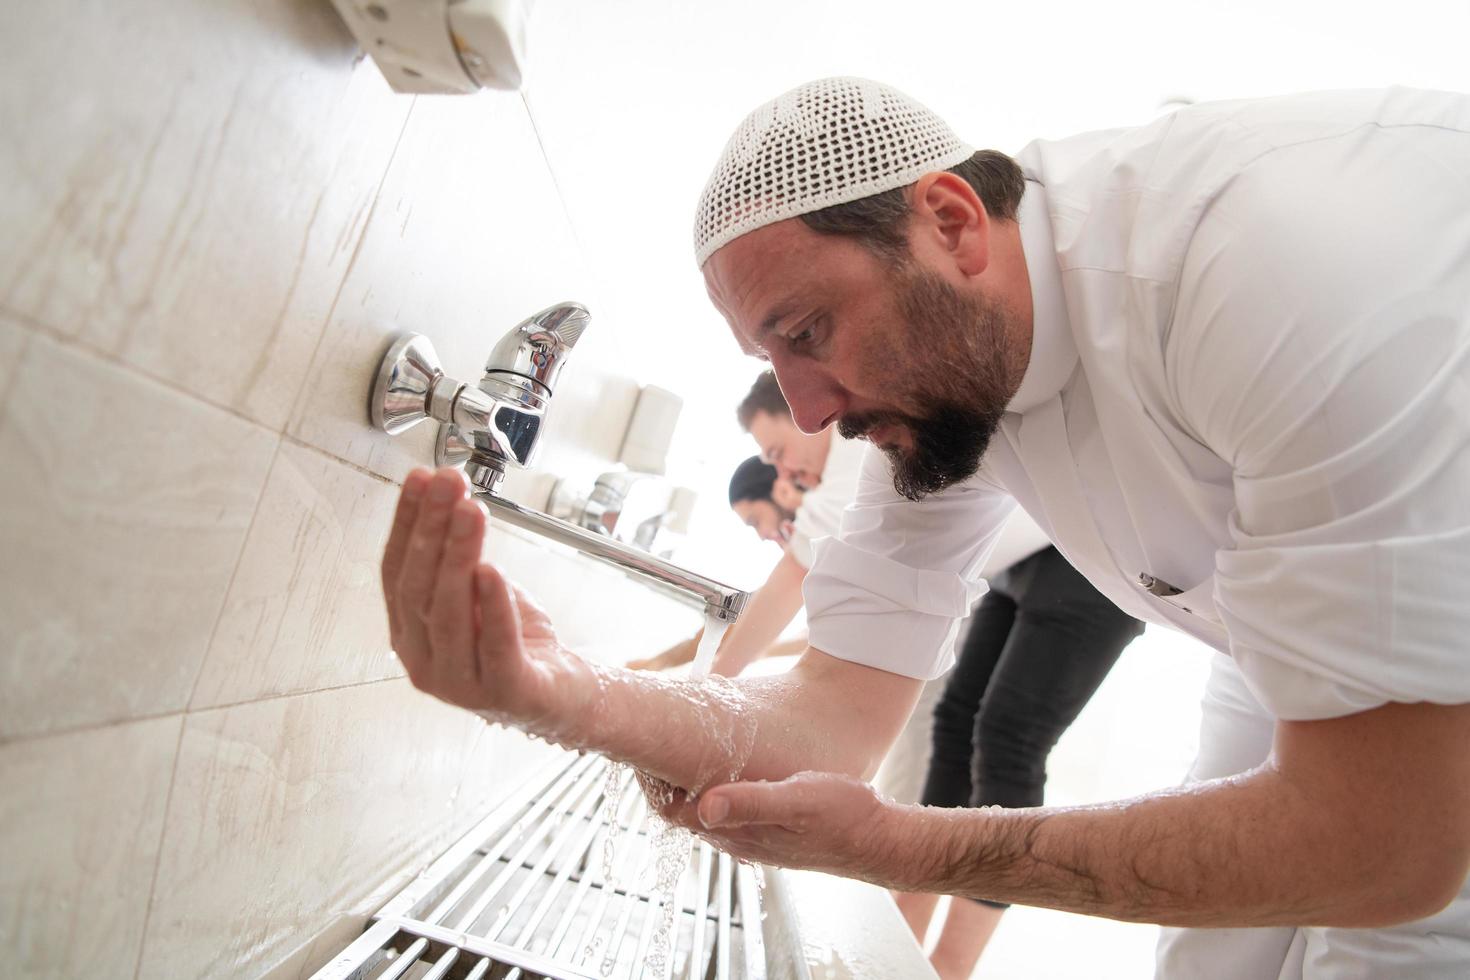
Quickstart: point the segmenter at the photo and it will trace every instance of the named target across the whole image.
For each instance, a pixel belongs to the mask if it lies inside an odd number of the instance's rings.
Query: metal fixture
[[[750,597],[747,593],[677,566],[638,547],[603,534],[592,532],[556,518],[524,508],[505,498],[494,494],[476,494],[487,507],[492,517],[572,548],[590,557],[609,563],[642,579],[653,588],[677,600],[697,603],[707,615],[726,622],[735,622]]]
[[[373,387],[369,409],[375,427],[396,435],[431,417],[443,423],[435,453],[441,466],[462,459],[475,496],[487,506],[492,517],[572,548],[635,575],[681,601],[698,603],[710,617],[734,622],[744,607],[749,594],[666,562],[635,546],[517,505],[496,492],[508,466],[527,467],[534,461],[553,393],[566,358],[591,320],[589,312],[577,303],[564,303],[548,308],[516,326],[493,347],[478,385],[472,386],[446,376],[429,340],[418,334],[397,337],[385,354]]]
[[[651,857],[650,817],[645,799],[624,773],[614,798],[622,798],[613,822],[608,821],[606,762],[598,756],[574,756],[511,796],[376,914],[363,934],[316,974],[312,980],[391,980],[404,976],[565,980],[766,980],[767,966],[755,872],[699,840],[692,845],[691,861],[674,889],[675,914],[663,970],[654,976],[649,955],[663,910],[662,899],[641,882]],[[611,881],[603,852],[612,833]]]
[[[547,408],[565,360],[591,319],[588,310],[577,303],[563,303],[548,308],[522,322],[497,343],[487,360],[483,377],[475,388],[446,376],[428,339],[410,333],[396,340],[383,359],[369,404],[375,426],[396,435],[428,418],[454,423],[470,446],[465,471],[477,488],[492,492],[504,475],[506,464],[528,467],[534,460]]]

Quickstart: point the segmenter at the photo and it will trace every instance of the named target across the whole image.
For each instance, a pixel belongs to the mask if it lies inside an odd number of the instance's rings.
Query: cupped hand
[[[821,871],[885,883],[891,879],[891,863],[903,857],[894,853],[896,843],[902,836],[899,826],[912,808],[900,807],[880,795],[866,782],[835,773],[803,772],[779,781],[737,782],[714,787],[702,793],[696,801],[676,801],[665,816],[690,828],[720,849],[740,859],[778,866]]]
[[[574,682],[587,672],[584,663],[560,646],[547,615],[491,565],[481,560],[487,518],[483,506],[468,497],[464,477],[455,469],[442,469],[432,474],[420,468],[406,478],[383,559],[382,576],[392,643],[414,686],[445,701],[544,734],[556,734],[560,719],[574,717],[582,706],[576,700],[587,685]]]

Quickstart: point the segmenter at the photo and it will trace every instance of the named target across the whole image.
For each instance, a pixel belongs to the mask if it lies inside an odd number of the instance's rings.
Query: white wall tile
[[[370,427],[366,402],[383,353],[396,333],[410,331],[428,335],[449,374],[469,383],[479,379],[489,350],[503,334],[527,316],[563,299],[583,301],[593,310],[594,322],[567,361],[547,428],[544,466],[557,473],[556,457],[585,453],[603,468],[617,453],[636,392],[635,385],[612,381],[623,356],[604,327],[599,335],[595,302],[584,292],[588,277],[522,100],[514,94],[483,92],[471,98],[421,99],[416,103],[312,369],[289,431],[305,442],[397,481],[417,465],[431,465],[435,425],[426,424],[392,439]]]
[[[7,5],[0,15],[0,34],[14,40],[0,66],[0,129],[25,136],[0,142],[0,271],[0,304],[275,428],[284,425],[412,100],[393,95],[370,63],[355,64],[356,48],[329,4],[239,0],[180,5],[162,0],[109,4],[65,2]]]
[[[560,752],[419,694],[402,679],[194,713],[188,715],[141,964],[141,976],[233,977],[265,973],[335,922],[340,913],[375,909],[488,810],[495,796],[509,790]],[[334,950],[319,950],[323,963]]]
[[[266,486],[191,703],[196,709],[403,675],[401,667],[391,653],[379,573],[382,551],[398,496],[398,487],[289,441],[283,444]]]
[[[169,784],[182,718],[175,716],[0,745],[0,782],[8,789],[0,795],[0,837],[6,857],[0,863],[0,942],[5,950],[5,975],[12,978],[132,976],[142,936]]]
[[[0,738],[180,710],[187,701],[278,438],[260,427],[38,334],[31,340],[0,433],[0,537],[6,549],[0,580]]]

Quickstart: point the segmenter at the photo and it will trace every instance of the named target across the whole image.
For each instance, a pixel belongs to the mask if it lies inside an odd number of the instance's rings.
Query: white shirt
[[[1336,717],[1392,701],[1470,703],[1470,178],[1470,97],[1397,89],[1194,106],[1143,127],[1030,144],[1019,157],[1028,181],[1018,218],[1035,303],[1032,362],[975,477],[916,504],[895,494],[882,454],[870,452],[840,537],[820,544],[805,589],[812,645],[841,658],[920,678],[934,677],[952,662],[953,622],[968,609],[976,574],[1017,500],[1080,571],[1129,615],[1180,629],[1233,656],[1251,690],[1276,718]],[[1161,598],[1140,586],[1141,574],[1173,584],[1181,594]]]
[[[834,430],[830,435],[830,444],[818,485],[804,493],[793,523],[793,531],[788,547],[791,554],[805,569],[813,565],[813,542],[839,533],[843,510],[855,499],[867,443],[842,438]]]
[[[844,511],[856,498],[862,469],[870,444],[861,440],[845,440],[834,432],[819,486],[805,493],[793,523],[793,532],[788,546],[797,561],[809,569],[814,562],[814,543],[839,534]],[[1049,541],[1037,525],[1021,510],[1012,514],[979,573],[982,578],[988,578],[1049,545]]]

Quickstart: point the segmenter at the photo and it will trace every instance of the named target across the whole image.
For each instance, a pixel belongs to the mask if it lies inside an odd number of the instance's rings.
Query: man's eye
[[[809,347],[819,339],[819,327],[822,321],[818,320],[813,322],[799,331],[788,336],[788,341],[793,348]]]

